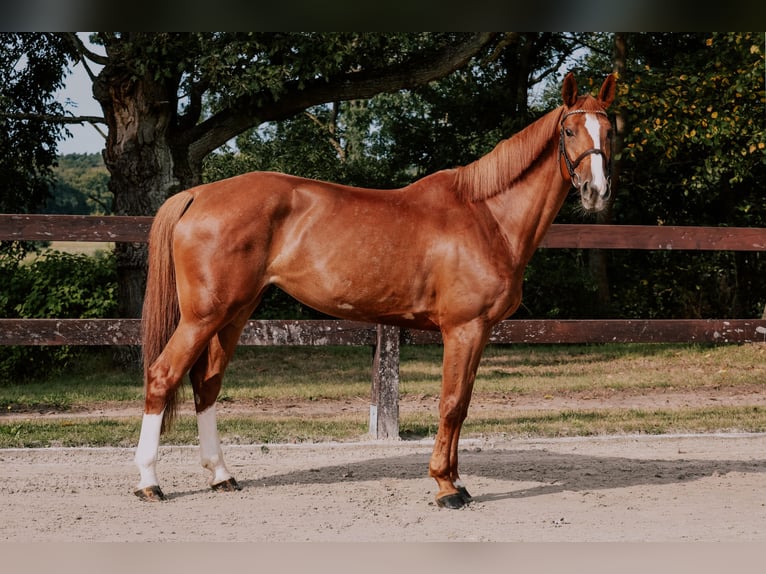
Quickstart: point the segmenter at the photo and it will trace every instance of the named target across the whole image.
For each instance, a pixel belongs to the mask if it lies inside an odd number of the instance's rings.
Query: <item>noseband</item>
[[[601,155],[606,163],[607,183],[607,190],[611,185],[611,162],[601,148],[591,148],[582,152],[573,162],[570,158],[565,146],[565,134],[564,121],[571,115],[577,114],[592,113],[603,115],[608,117],[607,113],[601,110],[589,110],[577,109],[569,112],[564,115],[561,120],[560,139],[559,149],[560,157],[563,157],[571,180],[574,187],[580,187],[580,177],[575,171],[581,162],[587,155],[594,154]]]

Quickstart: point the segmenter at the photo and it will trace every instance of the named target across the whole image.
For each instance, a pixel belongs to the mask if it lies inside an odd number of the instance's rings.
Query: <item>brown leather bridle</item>
[[[611,158],[607,157],[603,149],[599,148],[591,148],[583,152],[572,162],[566,149],[565,138],[565,131],[564,122],[569,115],[588,113],[593,113],[608,116],[606,112],[602,110],[589,110],[578,109],[567,112],[562,118],[561,122],[559,152],[561,157],[563,157],[573,186],[579,188],[580,186],[580,177],[575,171],[581,162],[587,155],[594,154],[598,154],[602,156],[606,164],[607,184],[607,189],[611,188]]]

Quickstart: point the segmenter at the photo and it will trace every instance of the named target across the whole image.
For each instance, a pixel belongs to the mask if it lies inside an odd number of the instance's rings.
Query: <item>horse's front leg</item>
[[[439,426],[429,466],[429,473],[437,482],[439,489],[436,498],[437,506],[454,509],[461,508],[471,500],[467,490],[460,480],[458,469],[458,449],[460,432],[467,414],[478,365],[489,334],[489,327],[483,322],[478,320],[472,323],[442,330],[444,346],[443,375],[439,408]]]

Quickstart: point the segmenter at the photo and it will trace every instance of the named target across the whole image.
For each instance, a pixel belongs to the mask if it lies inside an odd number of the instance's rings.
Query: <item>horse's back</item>
[[[396,241],[396,237],[438,233],[448,227],[457,228],[478,223],[472,206],[457,198],[452,188],[453,176],[448,172],[439,172],[403,188],[391,189],[361,188],[273,172],[252,172],[189,189],[194,199],[183,219],[181,227],[196,235],[207,232],[208,239],[246,233],[261,234],[268,230],[275,238],[296,235],[307,238],[314,232],[322,242],[333,243],[332,237],[342,238],[363,233],[367,241]]]

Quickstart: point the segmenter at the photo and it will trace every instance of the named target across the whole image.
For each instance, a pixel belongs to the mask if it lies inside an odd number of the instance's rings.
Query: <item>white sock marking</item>
[[[229,479],[231,475],[225,465],[217,428],[215,404],[197,415],[201,461],[202,466],[211,472],[212,476],[209,481],[211,485],[220,483]]]
[[[150,414],[143,414],[140,436],[134,459],[135,463],[138,467],[141,477],[137,488],[142,489],[151,486],[159,485],[156,474],[156,467],[160,438],[160,433],[163,416],[163,413],[154,415]]]

